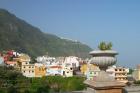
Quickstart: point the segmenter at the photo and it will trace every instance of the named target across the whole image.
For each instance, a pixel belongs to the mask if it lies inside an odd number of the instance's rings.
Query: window
[[[24,67],[25,69],[25,66]]]
[[[30,65],[29,68],[31,68]]]
[[[122,69],[119,69],[119,71],[122,71]]]
[[[25,71],[22,72],[25,73]]]
[[[29,72],[30,74],[30,69]]]
[[[31,72],[34,73],[34,71]]]

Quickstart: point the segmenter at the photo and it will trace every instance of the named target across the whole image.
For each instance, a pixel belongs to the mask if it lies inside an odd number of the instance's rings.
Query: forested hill
[[[87,57],[89,52],[90,50],[91,52],[91,48],[88,46],[79,42],[74,41],[60,38],[57,36],[50,34],[45,33],[39,30],[38,28],[31,25],[26,22],[25,21],[18,18],[14,15],[10,13],[6,10],[2,9],[0,9],[0,51],[7,50],[11,50],[11,49],[15,50],[19,52],[27,53],[32,56],[35,57],[39,55],[49,54],[49,56],[70,56]]]

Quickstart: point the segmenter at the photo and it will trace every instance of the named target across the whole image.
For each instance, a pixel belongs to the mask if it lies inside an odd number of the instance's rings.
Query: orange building
[[[35,63],[35,77],[41,77],[46,75],[46,69],[45,65],[37,63]]]

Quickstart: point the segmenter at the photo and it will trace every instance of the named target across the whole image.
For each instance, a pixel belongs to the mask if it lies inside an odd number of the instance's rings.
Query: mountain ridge
[[[93,50],[88,46],[78,41],[79,42],[70,41],[63,39],[55,35],[49,33],[43,32],[38,28],[33,26],[25,21],[21,19],[20,19],[13,14],[4,9],[0,9],[0,47],[0,51],[12,49],[18,51],[22,52],[27,53],[32,56],[35,57],[40,55],[49,54],[49,56],[70,56],[87,57],[89,52],[89,51]]]

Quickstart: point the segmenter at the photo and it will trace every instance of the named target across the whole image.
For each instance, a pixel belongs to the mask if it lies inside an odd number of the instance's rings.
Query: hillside
[[[14,15],[10,13],[6,10],[2,9],[0,9],[0,51],[13,49],[14,50],[21,52],[27,53],[33,57],[35,57],[39,55],[49,54],[49,56],[70,56],[87,57],[89,52],[90,50],[91,52],[91,48],[84,44],[70,40],[63,39],[51,34],[45,33],[41,31],[37,28],[18,18]]]

